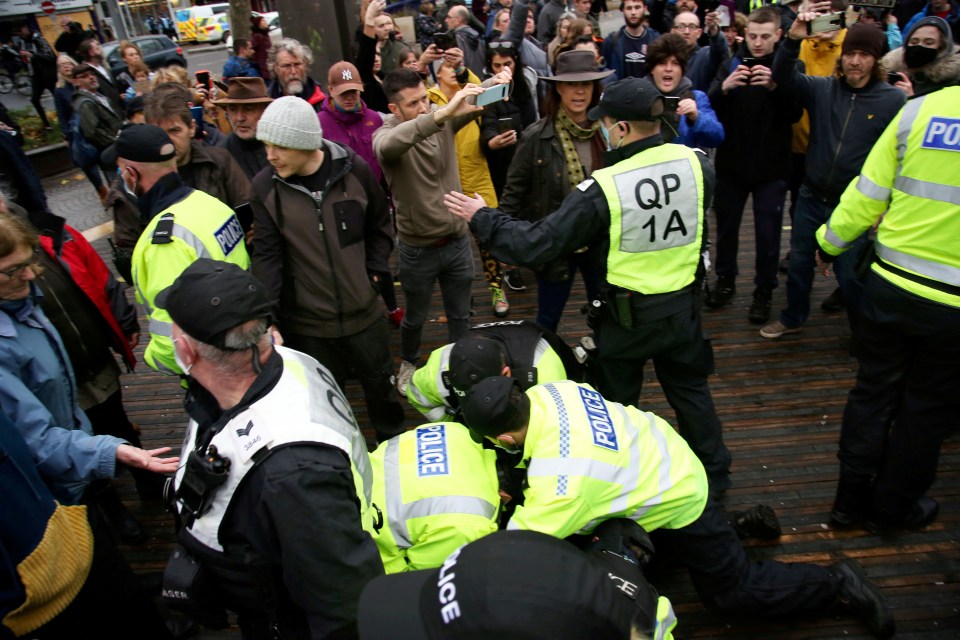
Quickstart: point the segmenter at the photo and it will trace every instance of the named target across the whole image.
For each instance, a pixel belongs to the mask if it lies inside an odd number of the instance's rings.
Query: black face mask
[[[934,61],[939,53],[937,49],[918,45],[905,46],[904,59],[907,67],[913,69],[922,67]]]

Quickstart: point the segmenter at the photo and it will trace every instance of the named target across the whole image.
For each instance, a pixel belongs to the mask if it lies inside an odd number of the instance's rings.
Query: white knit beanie
[[[321,148],[323,140],[322,131],[318,115],[307,101],[295,96],[286,96],[274,100],[263,113],[257,125],[257,140],[280,147],[312,151]]]

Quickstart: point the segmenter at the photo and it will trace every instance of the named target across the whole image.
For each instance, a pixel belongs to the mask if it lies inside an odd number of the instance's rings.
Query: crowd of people
[[[72,154],[114,219],[114,270],[132,289],[149,329],[145,337],[122,284],[79,232],[49,210],[40,182],[15,140],[0,135],[0,470],[6,482],[0,521],[9,587],[0,602],[4,637],[170,637],[192,633],[164,620],[112,540],[137,543],[144,534],[109,481],[129,468],[141,500],[163,500],[175,514],[177,542],[163,577],[163,600],[201,625],[220,629],[234,612],[244,638],[355,638],[526,637],[670,638],[678,621],[668,598],[646,580],[641,567],[664,556],[686,565],[700,600],[711,612],[779,618],[839,611],[859,619],[877,637],[892,637],[896,626],[888,601],[853,559],[829,565],[751,561],[740,539],[781,534],[772,508],[724,511],[723,496],[736,481],[708,381],[715,363],[703,316],[735,300],[741,221],[751,197],[756,247],[750,321],[771,341],[800,331],[809,317],[814,270],[835,271],[839,287],[828,307],[845,309],[860,370],[844,412],[832,525],[884,532],[926,527],[940,507],[927,493],[936,476],[940,444],[955,430],[960,375],[960,206],[956,152],[960,150],[960,13],[948,0],[852,10],[841,0],[771,3],[622,0],[623,26],[601,38],[600,2],[505,0],[471,10],[460,0],[419,5],[415,42],[405,42],[383,0],[362,5],[353,59],[337,61],[316,77],[311,48],[290,37],[272,45],[258,17],[250,39],[237,38],[221,80],[189,77],[181,66],[148,70],[135,43],[118,44],[125,71],[110,73],[96,38],[62,38],[54,49],[27,28],[22,35],[24,58],[50,67],[33,98],[50,89]],[[130,370],[141,342],[146,366],[180,380],[189,422],[180,456],[142,448],[138,429],[124,411],[116,353]],[[677,424],[641,409],[645,365],[651,359]],[[580,273],[587,337],[571,349],[560,322]],[[422,337],[438,284],[448,344],[424,355]],[[495,321],[472,325],[476,246]],[[536,318],[512,317],[507,292],[536,287]],[[345,388],[350,379],[360,383],[367,424],[361,424]],[[786,308],[770,322],[780,272],[786,272]],[[407,430],[404,401],[423,415],[423,424]],[[790,252],[780,257],[785,208],[789,211]],[[400,353],[391,353],[390,324],[399,329]]]

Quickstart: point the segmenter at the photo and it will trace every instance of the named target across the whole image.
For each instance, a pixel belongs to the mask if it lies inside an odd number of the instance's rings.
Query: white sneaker
[[[402,359],[399,371],[398,371],[396,378],[396,383],[397,389],[401,396],[405,398],[408,385],[412,377],[416,370],[416,365]]]

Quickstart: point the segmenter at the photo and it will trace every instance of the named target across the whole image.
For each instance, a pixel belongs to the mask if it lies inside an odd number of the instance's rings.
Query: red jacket
[[[139,330],[135,309],[128,301],[121,286],[97,252],[82,234],[65,223],[58,235],[55,230],[45,229],[40,238],[41,245],[50,257],[58,260],[69,272],[73,280],[94,304],[112,331],[115,350],[122,355],[130,370],[134,369],[137,360],[126,338]],[[56,235],[46,235],[51,231]]]

